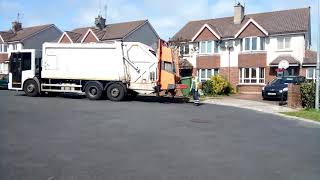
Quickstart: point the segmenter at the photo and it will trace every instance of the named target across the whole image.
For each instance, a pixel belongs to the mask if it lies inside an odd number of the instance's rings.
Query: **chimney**
[[[22,23],[21,23],[17,21],[13,21],[15,22],[12,22],[12,29],[15,33],[16,32],[22,29]]]
[[[242,4],[238,2],[234,7],[234,24],[241,24],[241,23],[244,18],[245,9],[243,5],[240,5]]]
[[[99,15],[97,15],[99,16],[95,18],[95,26],[101,30],[106,27],[106,19]]]

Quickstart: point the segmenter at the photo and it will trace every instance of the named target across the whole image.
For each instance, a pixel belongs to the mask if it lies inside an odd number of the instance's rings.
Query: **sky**
[[[17,14],[20,13],[20,20],[24,27],[42,24],[49,24],[53,23],[63,31],[85,26],[90,26],[94,25],[94,19],[99,13],[103,16],[107,15],[107,23],[114,23],[135,20],[148,19],[162,39],[167,40],[182,28],[188,21],[204,19],[209,19],[229,16],[233,16],[233,7],[236,0],[49,0],[0,0],[0,30],[6,30],[11,28],[11,22],[17,19]],[[317,44],[317,0],[238,0],[236,1],[245,4],[245,11],[247,14],[297,8],[311,7],[312,27],[312,48],[316,50]]]

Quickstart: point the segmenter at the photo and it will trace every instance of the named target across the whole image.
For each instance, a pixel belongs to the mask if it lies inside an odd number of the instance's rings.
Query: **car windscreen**
[[[280,78],[276,78],[272,80],[269,84],[274,84],[272,85],[281,84],[283,83],[283,80]]]

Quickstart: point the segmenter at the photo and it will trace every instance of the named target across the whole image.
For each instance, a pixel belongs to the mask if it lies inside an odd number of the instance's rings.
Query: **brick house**
[[[91,27],[78,28],[71,31],[65,31],[59,39],[57,43],[82,43],[101,42],[113,40],[128,42],[140,42],[145,44],[151,47],[155,50],[157,49],[157,45],[159,37],[157,33],[149,22],[148,20],[144,20],[127,22],[111,24],[106,24],[106,20],[103,17],[99,16],[95,19],[95,26]]]
[[[42,25],[29,27],[22,27],[22,23],[14,21],[16,22],[12,22],[12,29],[5,31],[0,31],[0,78],[8,73],[8,69],[9,55],[10,51],[16,50],[29,49],[41,49],[44,42],[48,42],[53,41],[61,36],[62,32],[53,24]]]
[[[310,8],[305,8],[254,14],[245,14],[245,7],[238,3],[234,8],[234,16],[221,18],[195,21],[189,22],[170,39],[171,43],[180,48],[180,56],[183,61],[188,61],[192,64],[193,72],[197,72],[199,79],[202,81],[209,79],[212,75],[219,74],[227,78],[236,89],[241,93],[259,93],[264,85],[278,75],[278,66],[280,62],[287,61],[290,66],[285,71],[285,75],[301,75],[306,76],[311,70],[315,66],[314,55],[309,49],[311,45],[311,35]],[[309,70],[305,67],[308,66]]]

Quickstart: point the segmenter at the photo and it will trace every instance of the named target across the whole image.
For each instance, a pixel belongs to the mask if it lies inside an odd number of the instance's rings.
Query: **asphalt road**
[[[212,105],[204,105],[196,107],[188,103],[163,103],[150,99],[146,102],[138,101],[116,102],[104,101],[92,101],[70,97],[44,97],[30,98],[14,92],[0,91],[0,116],[0,180],[7,180],[136,180],[247,180],[320,180],[320,126],[312,124],[242,109]]]

